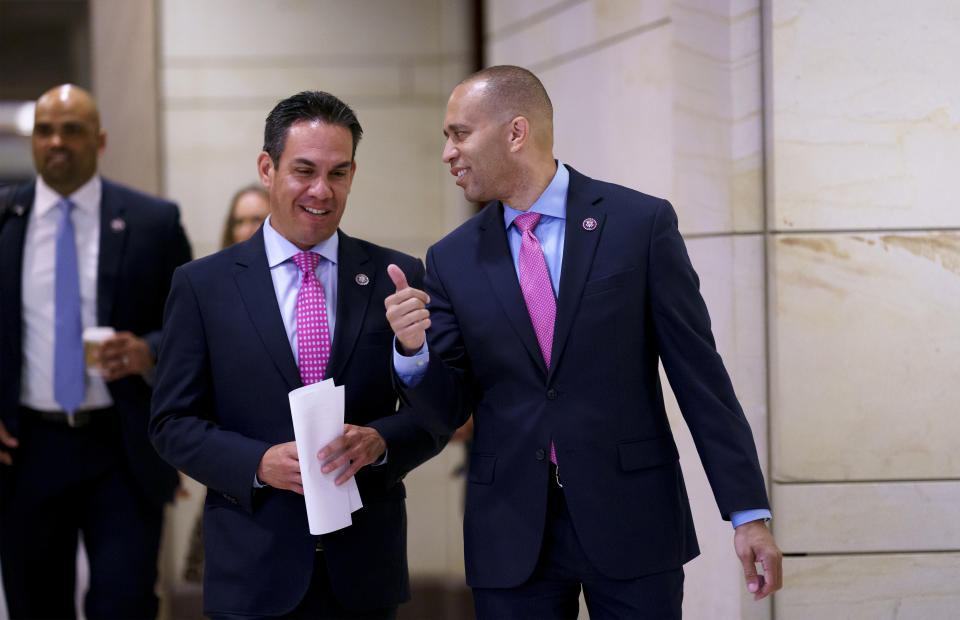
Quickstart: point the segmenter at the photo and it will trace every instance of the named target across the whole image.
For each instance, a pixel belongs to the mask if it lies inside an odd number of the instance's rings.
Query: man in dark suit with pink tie
[[[592,618],[679,618],[681,610],[684,564],[699,553],[677,451],[664,408],[658,365],[661,360],[694,438],[723,518],[733,520],[735,549],[742,562],[748,590],[759,600],[781,587],[781,555],[764,522],[771,514],[752,435],[713,341],[710,321],[671,206],[667,201],[587,177],[553,158],[552,104],[540,81],[524,68],[504,66],[488,68],[459,83],[447,103],[443,159],[470,201],[490,202],[485,209],[428,250],[424,290],[409,286],[402,273],[390,267],[397,292],[386,300],[387,316],[397,337],[394,365],[403,401],[411,405],[425,428],[448,433],[475,414],[464,523],[466,571],[479,618],[575,618],[581,587]]]
[[[152,442],[167,461],[208,487],[203,516],[205,559],[203,612],[214,619],[247,617],[392,619],[399,604],[409,598],[404,475],[443,448],[446,439],[423,430],[398,403],[388,363],[393,336],[381,309],[384,299],[394,289],[385,267],[394,262],[414,283],[422,280],[423,264],[413,257],[349,236],[338,228],[357,167],[354,154],[363,131],[351,107],[328,93],[307,91],[282,100],[268,115],[257,170],[269,193],[270,215],[253,237],[176,271],[165,313],[165,332],[150,427]],[[326,377],[345,387],[344,434],[317,454],[297,454],[288,392]],[[317,537],[310,534],[300,472],[319,457],[325,474],[347,466],[337,479],[341,484],[354,475],[364,506],[352,514],[352,525]]]

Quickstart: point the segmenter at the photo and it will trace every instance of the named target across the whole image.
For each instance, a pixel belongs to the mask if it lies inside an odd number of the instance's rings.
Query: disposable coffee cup
[[[115,329],[111,327],[90,327],[84,329],[82,333],[82,337],[84,348],[84,355],[87,372],[92,375],[100,375],[101,371],[96,360],[96,351],[101,343],[115,335]]]

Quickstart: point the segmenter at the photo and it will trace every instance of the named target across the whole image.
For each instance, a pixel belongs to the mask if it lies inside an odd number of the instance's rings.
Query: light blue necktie
[[[70,214],[75,206],[69,199],[61,199],[57,205],[61,212],[56,232],[55,297],[54,398],[66,413],[73,414],[85,399],[85,374],[82,335],[81,303],[75,230]]]

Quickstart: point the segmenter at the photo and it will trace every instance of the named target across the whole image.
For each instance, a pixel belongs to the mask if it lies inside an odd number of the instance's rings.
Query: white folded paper
[[[351,478],[344,485],[336,486],[334,481],[347,466],[324,475],[321,470],[323,463],[317,457],[317,453],[330,442],[343,434],[344,418],[344,386],[335,386],[332,378],[290,391],[288,395],[300,465],[310,533],[314,535],[326,534],[352,525],[351,513],[363,507],[355,478]]]

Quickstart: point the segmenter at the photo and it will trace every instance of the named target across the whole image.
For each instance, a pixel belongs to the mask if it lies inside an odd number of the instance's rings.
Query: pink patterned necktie
[[[291,258],[302,272],[301,283],[297,298],[296,322],[297,330],[298,365],[303,383],[307,385],[323,380],[330,353],[330,338],[325,299],[322,287],[315,274],[317,266],[322,257],[314,252],[301,252]]]
[[[549,370],[556,311],[556,299],[542,249],[538,240],[532,232],[541,218],[541,214],[528,212],[515,217],[514,223],[522,234],[522,241],[519,253],[519,277],[521,288],[545,363]],[[550,461],[557,464],[554,444],[551,441],[550,454]]]

